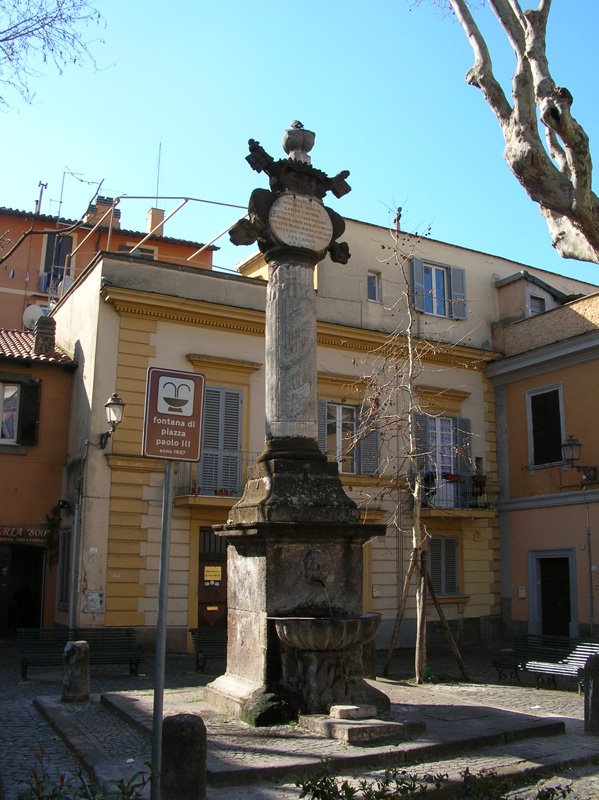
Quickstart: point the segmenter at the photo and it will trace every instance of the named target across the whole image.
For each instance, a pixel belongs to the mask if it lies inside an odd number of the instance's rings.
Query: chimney
[[[113,198],[107,197],[99,196],[94,204],[90,204],[86,213],[85,222],[94,226],[101,218],[113,205]],[[121,209],[115,208],[113,214],[113,228],[120,229]],[[108,227],[110,223],[110,215],[107,215],[102,223],[102,227]]]
[[[34,339],[32,349],[32,355],[52,355],[55,351],[55,334],[56,322],[53,318],[43,315],[37,319],[34,330]]]
[[[147,215],[147,223],[146,232],[149,233],[153,232],[153,235],[162,237],[164,234],[164,228],[163,224],[165,213],[164,209],[154,208],[150,208]]]

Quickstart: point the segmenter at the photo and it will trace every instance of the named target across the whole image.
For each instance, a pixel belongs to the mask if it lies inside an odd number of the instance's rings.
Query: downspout
[[[83,499],[85,476],[85,465],[88,453],[89,445],[89,441],[86,439],[84,455],[79,460],[81,473],[78,480],[77,498],[74,509],[72,541],[69,598],[69,628],[73,629],[77,627],[77,613],[79,582],[79,565],[81,550],[81,507]]]

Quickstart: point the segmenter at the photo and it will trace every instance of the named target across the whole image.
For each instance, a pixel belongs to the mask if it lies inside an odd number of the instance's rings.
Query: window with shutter
[[[0,381],[0,408],[1,414],[0,445],[18,445],[29,446],[37,444],[37,437],[39,417],[40,380],[31,379],[23,382],[16,382]]]
[[[355,404],[339,403],[331,401],[320,400],[318,404],[318,425],[319,447],[330,460],[338,463],[340,472],[367,475],[375,475],[379,467],[380,439],[377,426],[369,426],[369,430],[365,431],[361,434],[359,429],[360,407]]]
[[[73,238],[68,235],[63,235],[51,233],[46,235],[46,248],[43,272],[50,274],[53,280],[58,281],[62,279],[67,257],[72,252],[73,244]]]
[[[240,493],[242,460],[241,445],[241,417],[242,395],[240,390],[217,387],[206,387],[204,396],[202,440],[202,451],[200,467],[200,482],[202,493],[209,494],[222,490],[228,490],[235,494]]]
[[[561,445],[564,440],[562,420],[562,413],[563,407],[561,386],[555,386],[529,392],[527,396],[528,406],[529,436],[529,451],[530,464],[539,465],[559,463],[563,460]]]
[[[465,270],[455,267],[427,263],[421,259],[412,258],[412,301],[415,310],[428,314],[462,320],[467,319],[466,303]]]
[[[440,507],[458,507],[467,502],[469,489],[469,477],[474,472],[471,450],[471,429],[470,420],[462,417],[444,416],[436,416],[417,412],[414,416],[415,436],[417,452],[416,457],[422,481],[422,504]]]
[[[430,537],[428,544],[428,567],[433,587],[437,595],[451,595],[458,593],[458,582],[457,539],[449,537]]]

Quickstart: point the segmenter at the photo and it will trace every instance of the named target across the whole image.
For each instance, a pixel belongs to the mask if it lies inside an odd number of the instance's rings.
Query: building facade
[[[208,247],[200,253],[201,243],[165,236],[165,211],[152,207],[147,213],[147,232],[121,229],[121,211],[118,199],[99,197],[87,210],[82,220],[70,220],[0,207],[0,229],[2,233],[0,244],[0,326],[7,329],[21,330],[34,323],[38,306],[45,313],[53,306],[66,287],[70,285],[100,251],[131,252],[138,258],[155,259],[202,269],[211,269],[214,247]],[[29,306],[35,307],[33,314]]]
[[[2,501],[0,505],[0,638],[15,636],[17,627],[53,627],[57,607],[64,602],[66,588],[56,585],[60,554],[59,539],[66,509],[63,481],[63,473],[67,458],[68,423],[75,361],[56,348],[54,338],[54,320],[44,317],[38,323],[35,332],[0,331],[0,403],[2,414],[0,434],[0,477],[2,485]]]
[[[489,367],[489,375],[495,387],[498,429],[501,443],[499,454],[501,497],[499,504],[503,561],[502,588],[503,615],[507,631],[591,638],[597,636],[596,611],[599,586],[599,484],[596,473],[599,460],[599,437],[594,399],[599,389],[599,295],[593,294],[567,302],[533,317],[511,322],[496,331],[506,357]]]
[[[479,643],[496,636],[501,617],[497,450],[494,391],[485,368],[502,354],[493,346],[493,327],[499,318],[498,282],[522,271],[522,265],[448,244],[349,220],[346,233],[352,257],[346,266],[324,260],[316,269],[320,447],[339,464],[343,484],[360,505],[365,519],[388,522],[388,534],[366,544],[363,606],[383,613],[378,645],[388,643],[411,550],[412,506],[408,487],[415,466],[406,462],[405,421],[412,418],[418,438],[418,469],[424,488],[422,516],[433,583],[449,622],[463,642]],[[248,258],[237,277],[123,255],[99,254],[53,310],[60,344],[76,357],[80,368],[74,390],[67,489],[70,508],[80,510],[69,526],[79,551],[75,616],[79,625],[133,625],[151,640],[156,622],[163,472],[163,463],[141,456],[145,382],[149,366],[203,373],[206,381],[201,461],[177,467],[169,582],[169,648],[185,649],[189,627],[226,624],[226,563],[223,543],[212,534],[211,526],[226,521],[229,508],[241,494],[248,468],[264,445],[264,264],[260,257]],[[368,413],[377,403],[372,376],[378,372],[384,385],[413,342],[418,362],[407,396],[401,385],[388,404],[390,425]],[[126,404],[125,417],[105,450],[98,447],[99,433],[105,429],[103,405],[115,390]],[[590,286],[527,267],[530,274],[563,297],[590,291]],[[399,643],[411,644],[414,630],[414,603],[411,599]],[[393,358],[380,361],[391,341]],[[57,623],[66,621],[67,610],[58,610]]]

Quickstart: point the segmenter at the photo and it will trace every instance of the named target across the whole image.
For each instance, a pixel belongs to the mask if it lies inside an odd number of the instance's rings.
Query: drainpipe
[[[86,440],[84,453],[79,462],[81,473],[78,480],[77,497],[74,509],[72,538],[70,580],[69,595],[69,628],[73,629],[77,627],[77,610],[79,587],[79,567],[81,548],[81,507],[83,498],[84,484],[84,477],[85,463],[87,458],[90,441]]]
[[[590,633],[591,639],[594,639],[595,634],[594,630],[595,626],[594,601],[593,584],[592,552],[591,531],[588,503],[586,492],[586,485],[584,485],[582,490],[585,508],[586,531],[587,541],[588,574],[589,584],[590,619]]]

